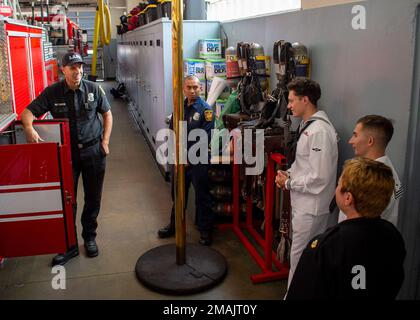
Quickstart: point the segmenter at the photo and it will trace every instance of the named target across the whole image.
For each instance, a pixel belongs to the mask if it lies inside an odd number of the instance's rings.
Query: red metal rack
[[[240,214],[240,176],[239,172],[240,168],[240,164],[233,164],[233,223],[225,226],[233,230],[248,251],[262,270],[261,274],[255,274],[250,276],[252,283],[260,283],[288,278],[289,266],[280,262],[276,257],[276,253],[272,250],[273,242],[273,229],[272,225],[273,217],[273,210],[275,190],[274,180],[276,175],[275,168],[275,164],[285,165],[286,158],[282,154],[276,153],[271,153],[268,158],[266,174],[266,190],[265,209],[264,213],[265,219],[265,236],[263,237],[257,232],[253,226],[252,219],[252,201],[251,197],[247,197],[246,210],[246,222],[241,225],[239,216]],[[257,248],[249,239],[244,232],[245,230],[255,241],[264,254],[260,254]]]

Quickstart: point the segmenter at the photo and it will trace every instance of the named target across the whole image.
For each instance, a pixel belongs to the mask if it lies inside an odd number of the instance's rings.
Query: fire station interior
[[[287,132],[294,133],[300,121],[281,112],[282,90],[293,77],[302,76],[318,81],[322,89],[320,109],[326,111],[338,135],[338,175],[346,160],[355,157],[349,142],[357,119],[369,114],[378,114],[392,120],[395,131],[386,153],[393,163],[404,189],[399,205],[398,229],[405,242],[404,280],[397,299],[419,299],[420,241],[420,199],[416,193],[420,186],[420,178],[416,165],[420,160],[420,109],[420,43],[419,0],[364,0],[299,0],[280,5],[280,1],[260,0],[257,8],[254,1],[210,0],[159,1],[119,0],[20,1],[0,0],[0,300],[40,299],[221,300],[282,300],[286,294],[292,229],[289,193],[274,186],[274,176],[277,169],[287,169]],[[157,231],[168,224],[172,207],[170,165],[157,161],[165,152],[158,131],[169,127],[168,116],[178,114],[177,107],[183,96],[179,80],[189,75],[197,76],[201,86],[200,97],[212,107],[216,128],[236,132],[242,122],[254,120],[253,127],[264,131],[263,171],[249,177],[243,172],[252,165],[233,163],[232,157],[210,165],[208,181],[215,220],[211,246],[199,245],[201,234],[197,228],[195,192],[192,186],[185,206],[185,222],[176,222],[176,237],[160,238]],[[62,80],[61,59],[68,51],[80,53],[84,60],[84,78],[101,86],[111,106],[113,121],[96,238],[100,254],[93,258],[87,256],[83,245],[81,217],[84,200],[83,183],[79,180],[77,200],[72,191],[71,154],[68,123],[46,114],[34,121],[35,128],[45,137],[44,143],[27,144],[21,121],[22,111],[47,87]],[[187,263],[211,264],[215,255],[219,261],[210,283],[192,289],[205,272],[188,272],[188,288],[167,289],[166,273]],[[73,242],[79,247],[79,255],[71,259],[60,269],[51,268],[52,257],[68,249]],[[268,100],[268,94],[281,109],[261,109]],[[183,23],[182,38],[174,37],[176,23]],[[72,225],[72,204],[78,203],[75,229]],[[329,216],[329,227],[338,224],[336,211]],[[164,263],[160,252],[159,248],[171,248]],[[177,219],[182,218],[181,203],[177,196]],[[241,91],[239,84],[249,80],[249,90]],[[182,41],[182,55],[172,47]],[[178,178],[177,192],[185,191]],[[287,117],[287,126],[276,126]],[[179,16],[174,7],[183,4]],[[153,269],[161,270],[157,277]]]

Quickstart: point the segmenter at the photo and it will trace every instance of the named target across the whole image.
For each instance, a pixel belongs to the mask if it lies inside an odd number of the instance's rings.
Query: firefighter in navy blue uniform
[[[109,103],[102,88],[95,83],[82,79],[83,71],[83,59],[78,53],[67,53],[62,60],[62,69],[65,79],[46,88],[22,113],[22,119],[27,141],[31,143],[36,143],[43,140],[34,129],[32,125],[34,119],[49,111],[54,118],[65,118],[69,119],[74,188],[75,196],[77,192],[77,187],[80,174],[82,175],[85,199],[81,220],[83,229],[82,234],[87,255],[94,258],[99,253],[96,241],[97,218],[99,213],[106,163],[106,157],[110,151],[108,146],[112,127],[112,116]],[[77,245],[67,251],[54,257],[52,263],[54,265],[62,265],[80,253]],[[74,221],[76,221],[77,205],[73,207]],[[103,124],[99,118],[98,114],[102,114]]]
[[[186,198],[185,203],[187,203],[189,187],[192,182],[195,192],[195,196],[196,214],[195,218],[197,227],[200,232],[200,244],[205,245],[211,245],[212,239],[211,235],[214,221],[214,214],[212,210],[212,199],[210,193],[208,178],[209,158],[209,150],[208,145],[211,139],[211,131],[214,127],[214,119],[212,110],[207,103],[200,98],[200,84],[198,79],[194,76],[189,76],[184,79],[184,84],[183,88],[186,98],[184,102],[184,119],[187,124],[187,136],[195,129],[204,130],[207,135],[206,145],[201,150],[206,150],[205,163],[191,163],[189,158],[185,170],[185,194]],[[175,209],[173,205],[169,224],[158,231],[158,235],[161,239],[175,235]],[[199,138],[198,141],[187,141],[187,148],[188,151],[197,144],[204,143]],[[173,172],[172,175],[172,197],[174,201],[173,186]],[[198,154],[197,156],[203,156]]]
[[[401,287],[404,277],[404,261],[406,252],[403,238],[393,224],[379,216],[387,206],[394,190],[394,182],[392,169],[381,162],[365,158],[357,158],[346,161],[343,172],[336,190],[336,200],[338,206],[348,218],[332,228],[310,240],[302,254],[291,282],[286,299],[293,300],[323,299],[330,300],[352,300],[356,299],[387,300],[395,299]]]

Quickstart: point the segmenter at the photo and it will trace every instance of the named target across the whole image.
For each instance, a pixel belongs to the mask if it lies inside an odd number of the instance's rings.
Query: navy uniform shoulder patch
[[[204,111],[205,120],[208,121],[212,121],[213,119],[213,110],[208,110],[208,109]]]

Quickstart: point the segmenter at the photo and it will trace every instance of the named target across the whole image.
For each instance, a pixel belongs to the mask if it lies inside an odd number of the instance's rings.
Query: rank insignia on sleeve
[[[318,244],[318,240],[314,240],[311,244],[311,248],[314,249],[316,248]]]
[[[205,110],[204,112],[205,120],[208,121],[212,121],[213,119],[213,111],[211,110]]]

